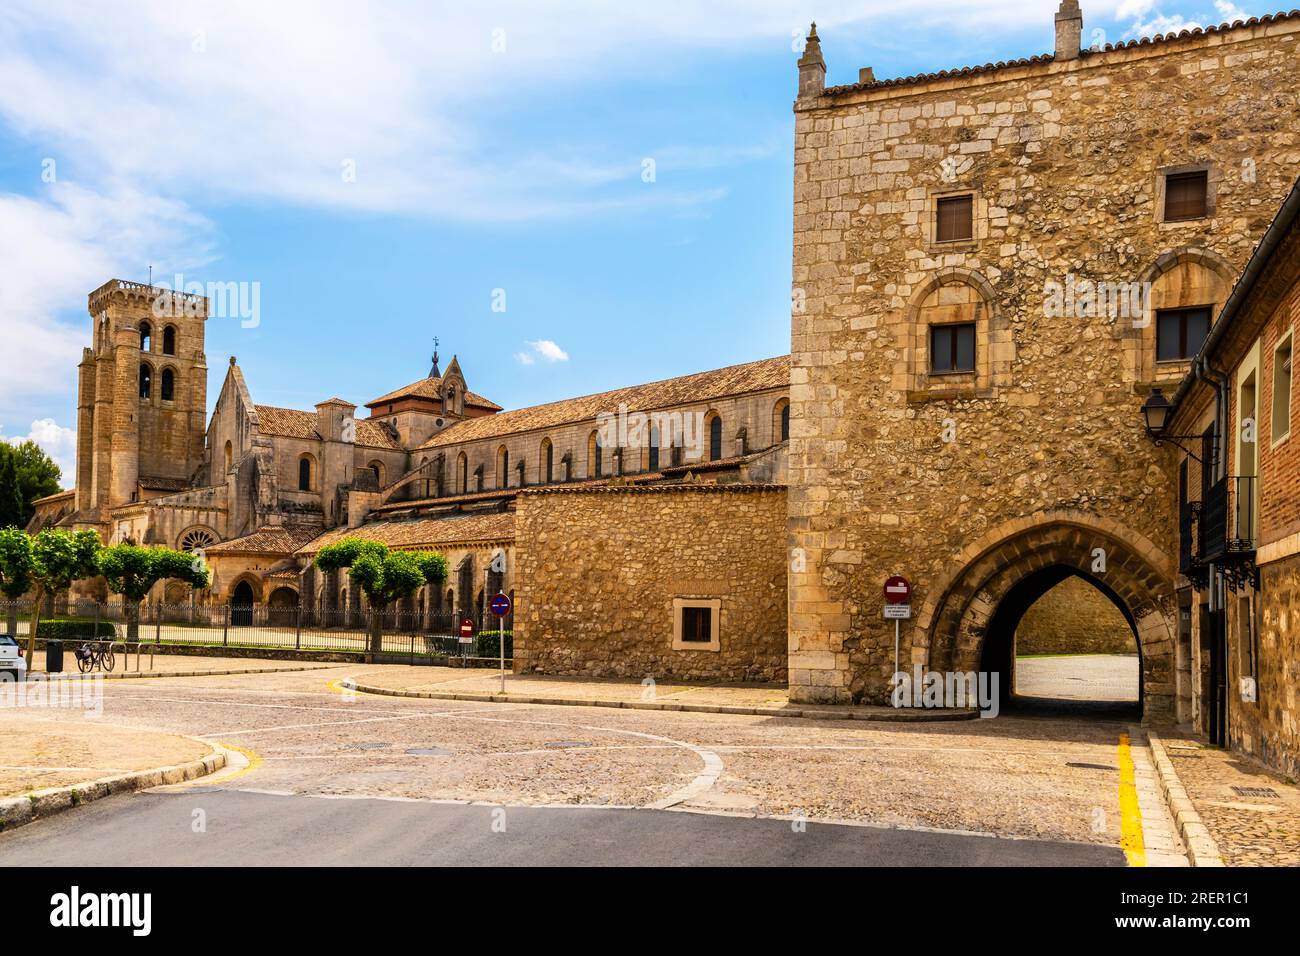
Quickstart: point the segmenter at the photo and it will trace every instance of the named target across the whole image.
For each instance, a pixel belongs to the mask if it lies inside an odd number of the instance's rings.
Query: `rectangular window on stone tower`
[[[975,349],[976,327],[974,323],[962,323],[931,326],[930,333],[930,370],[932,374],[945,374],[971,372],[975,370]]]
[[[1166,175],[1165,181],[1164,221],[1169,222],[1190,220],[1204,218],[1208,211],[1208,172],[1203,170]]]
[[[973,236],[973,222],[974,196],[964,195],[938,198],[936,205],[936,242],[944,242],[970,240]]]
[[[1159,310],[1156,317],[1157,361],[1178,361],[1189,360],[1196,355],[1208,333],[1210,325],[1210,307],[1197,307],[1184,309]]]

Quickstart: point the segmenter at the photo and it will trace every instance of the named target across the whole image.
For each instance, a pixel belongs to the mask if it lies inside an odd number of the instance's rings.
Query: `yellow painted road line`
[[[227,750],[236,752],[242,755],[247,762],[244,767],[236,769],[227,775],[222,775],[219,781],[223,784],[233,779],[252,773],[261,767],[263,760],[255,751],[223,742],[218,745]]]
[[[1117,749],[1120,772],[1119,797],[1121,813],[1121,846],[1131,867],[1146,867],[1146,858],[1141,815],[1135,784],[1135,770],[1130,747],[1130,736],[1126,733],[1121,733]]]

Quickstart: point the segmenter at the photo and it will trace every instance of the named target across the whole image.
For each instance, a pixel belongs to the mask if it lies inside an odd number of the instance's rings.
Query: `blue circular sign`
[[[499,593],[491,598],[489,606],[490,611],[497,617],[503,617],[510,613],[511,609],[511,603],[509,598],[503,593]]]

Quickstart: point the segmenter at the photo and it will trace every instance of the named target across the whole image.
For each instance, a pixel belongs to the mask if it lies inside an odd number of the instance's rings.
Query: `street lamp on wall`
[[[1202,459],[1181,442],[1201,439],[1199,435],[1174,435],[1166,433],[1173,407],[1170,402],[1159,387],[1153,387],[1151,393],[1143,404],[1142,409],[1146,433],[1157,447],[1167,441],[1173,444],[1199,463]]]

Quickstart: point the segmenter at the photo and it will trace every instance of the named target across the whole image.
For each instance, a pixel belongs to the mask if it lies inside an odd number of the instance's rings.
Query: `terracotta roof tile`
[[[1054,62],[1054,54],[1043,54],[1024,58],[913,75],[894,79],[878,80],[828,87],[822,95],[834,96],[866,91],[921,84],[933,81],[984,74],[1010,68]],[[1300,10],[1291,10],[1263,16],[1192,29],[1188,29],[1106,45],[1095,49],[1082,49],[1080,55],[1084,58],[1112,51],[1159,44],[1197,36],[1228,32],[1261,24],[1300,18]]]
[[[789,356],[779,356],[759,361],[530,407],[501,412],[495,415],[456,422],[424,443],[420,448],[432,448],[503,436],[595,419],[600,412],[617,412],[620,404],[627,404],[629,411],[646,412],[678,405],[708,401],[726,396],[767,389],[789,387]]]
[[[316,413],[257,404],[256,408],[262,434],[271,436],[295,438],[319,441],[321,437],[316,427],[318,419]],[[356,423],[356,444],[363,446],[402,450],[401,442],[380,422],[358,419]]]
[[[376,541],[396,549],[444,546],[450,544],[512,540],[514,536],[514,513],[493,512],[489,513],[438,518],[425,518],[406,521],[374,522],[355,528],[336,528],[318,537],[299,549],[299,555],[313,555],[323,547],[348,537],[358,537]]]
[[[438,400],[441,396],[441,377],[427,377],[399,389],[381,396],[367,403],[368,408],[404,397],[417,397]],[[471,391],[466,391],[464,395],[465,404],[485,409],[502,410],[501,406]]]
[[[151,477],[141,477],[138,482],[141,487],[147,490],[170,491],[176,491],[187,490],[190,486],[189,479],[179,478]]]
[[[304,545],[320,535],[320,528],[296,526],[267,526],[259,529],[248,535],[219,543],[205,549],[206,554],[231,554],[242,553],[291,555]]]

